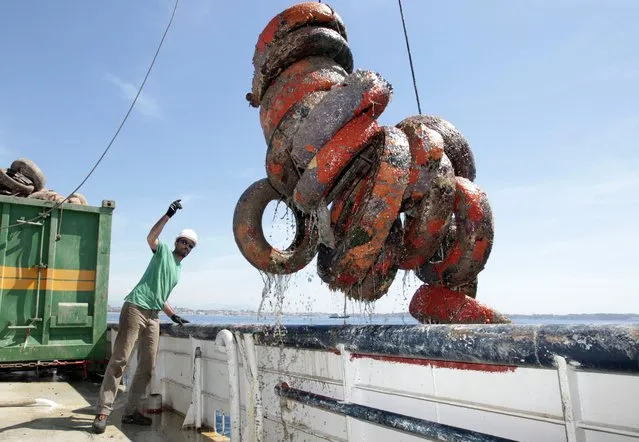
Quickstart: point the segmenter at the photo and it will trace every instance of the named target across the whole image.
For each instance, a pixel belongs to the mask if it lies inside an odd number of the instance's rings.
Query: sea
[[[272,324],[295,325],[342,325],[346,324],[355,325],[415,325],[419,323],[409,314],[378,315],[374,314],[361,314],[351,315],[347,318],[331,318],[328,313],[324,315],[315,314],[309,315],[284,315],[279,318],[272,315],[229,314],[225,315],[180,315],[184,318],[195,324],[234,325],[267,325]],[[582,325],[586,324],[593,325],[639,325],[639,314],[593,314],[584,315],[577,314],[560,316],[550,315],[508,315],[513,324],[532,325]],[[108,323],[118,323],[119,312],[108,312]],[[172,322],[162,312],[160,316],[162,322]]]

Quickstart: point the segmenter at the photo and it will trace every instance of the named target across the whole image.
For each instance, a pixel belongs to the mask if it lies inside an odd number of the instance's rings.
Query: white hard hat
[[[180,239],[181,238],[185,238],[191,240],[195,244],[197,244],[197,239],[198,239],[197,235],[195,231],[191,229],[185,229],[180,232],[176,238],[176,240]]]

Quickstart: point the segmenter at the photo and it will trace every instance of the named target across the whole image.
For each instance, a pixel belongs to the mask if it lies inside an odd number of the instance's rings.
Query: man
[[[182,325],[189,322],[177,315],[166,301],[179,279],[182,261],[197,244],[197,234],[189,229],[185,229],[177,236],[173,251],[158,239],[164,227],[171,217],[182,207],[179,200],[175,200],[166,212],[154,225],[147,236],[147,241],[153,253],[153,257],[139,282],[127,296],[120,314],[118,332],[109,363],[107,367],[99,394],[97,413],[93,423],[93,430],[99,434],[105,431],[108,417],[112,410],[120,382],[134,346],[139,339],[137,369],[131,384],[127,402],[122,419],[123,424],[150,425],[152,420],[139,411],[154,369],[159,341],[159,321],[158,314],[160,309],[177,324]]]

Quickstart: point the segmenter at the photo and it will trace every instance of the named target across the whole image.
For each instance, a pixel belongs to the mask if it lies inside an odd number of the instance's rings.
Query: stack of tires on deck
[[[11,163],[10,168],[0,168],[0,194],[18,197],[23,197],[51,201],[57,203],[63,202],[81,205],[88,205],[86,198],[79,193],[75,193],[65,200],[65,196],[51,189],[45,188],[46,182],[46,177],[39,167],[31,160],[24,158],[19,158]]]

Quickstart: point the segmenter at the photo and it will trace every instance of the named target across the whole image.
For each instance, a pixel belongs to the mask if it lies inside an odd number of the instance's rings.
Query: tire
[[[468,324],[502,324],[511,322],[508,318],[493,309],[478,302],[474,299],[454,290],[443,287],[430,286],[425,284],[416,291],[409,305],[409,313],[421,323]]]
[[[298,208],[308,214],[317,208],[327,196],[345,169],[351,165],[354,158],[370,144],[371,140],[379,134],[381,130],[377,122],[365,113],[351,120],[338,131],[333,138],[321,147],[300,178],[294,190],[293,197],[294,202]]]
[[[285,250],[276,249],[266,240],[262,227],[262,219],[264,211],[271,201],[283,201],[282,197],[270,184],[266,178],[253,183],[242,195],[236,205],[233,220],[233,232],[236,243],[240,251],[247,261],[260,271],[278,275],[295,273],[306,266],[316,255],[319,236],[317,228],[309,216],[290,206],[294,214],[296,223],[296,233],[292,244]]]
[[[379,75],[371,71],[357,71],[344,79],[343,84],[328,91],[326,95],[310,112],[293,137],[291,156],[295,165],[301,169],[306,169],[309,164],[318,151],[325,145],[349,122],[360,115],[365,114],[374,119],[383,112],[390,99],[392,91],[391,85]]]
[[[279,74],[265,92],[260,105],[260,121],[267,144],[278,126],[282,125],[281,121],[290,111],[294,106],[315,93],[328,91],[336,85],[341,83],[348,75],[344,69],[328,57],[320,56],[316,57],[308,57],[294,63],[288,68]],[[304,112],[304,118],[320,100],[318,99],[305,104],[309,109]]]
[[[51,191],[48,189],[42,189],[40,190],[32,193],[27,197],[29,198],[43,200],[49,200],[49,196]]]
[[[268,48],[265,54],[263,64],[255,66],[252,88],[249,100],[252,106],[256,107],[260,105],[265,92],[280,73],[293,64],[307,57],[324,56],[332,59],[348,73],[353,71],[353,56],[345,39],[337,32],[331,29],[311,26],[298,29],[288,34]]]
[[[416,118],[423,122],[427,127],[438,132],[443,138],[445,152],[453,165],[456,176],[460,176],[474,182],[476,176],[476,167],[473,153],[467,140],[457,128],[449,122],[441,118],[433,116],[417,116]]]
[[[444,151],[444,144],[441,136],[435,131],[428,128],[418,118],[412,117],[403,121],[396,126],[407,135],[410,144],[412,157],[410,183],[404,196],[403,209],[408,206],[413,209],[407,214],[403,244],[403,254],[400,268],[404,270],[414,270],[430,259],[437,251],[447,231],[453,213],[456,182],[453,166]]]
[[[378,300],[387,293],[394,280],[399,268],[399,258],[401,250],[402,227],[401,222],[398,218],[393,225],[382,250],[376,261],[362,281],[351,287],[345,294],[350,299],[365,301],[369,302]]]
[[[70,198],[69,201],[70,203],[73,198],[75,202],[73,203],[80,205],[88,205],[88,202],[84,196],[85,195],[83,195],[79,193],[73,193]]]
[[[8,169],[2,168],[0,171],[0,186],[11,191],[15,192],[16,195],[21,196],[27,196],[35,190],[33,185],[24,184],[17,180],[11,177],[8,173]]]
[[[277,49],[290,34],[303,28],[324,29],[333,31],[345,43],[347,39],[346,29],[340,16],[328,5],[317,3],[306,2],[292,6],[271,19],[258,38],[252,61],[254,68],[254,75],[252,92],[247,95],[247,99],[253,107],[258,107],[261,102],[263,91],[269,86],[263,83],[264,79],[263,73],[264,67]],[[305,58],[299,55],[298,59]],[[352,68],[352,55],[350,64]]]
[[[461,286],[472,282],[483,269],[488,259],[492,249],[494,233],[494,223],[491,209],[486,194],[477,186],[469,180],[461,177],[456,177],[456,200],[454,213],[456,229],[456,237],[452,247],[447,251],[442,261],[429,261],[417,269],[416,274],[418,278],[430,285],[453,287]]]
[[[292,198],[294,189],[299,179],[301,173],[295,167],[290,155],[292,144],[293,136],[310,111],[322,98],[327,92],[315,92],[308,95],[293,105],[293,106],[280,121],[277,128],[267,141],[269,142],[266,157],[266,169],[267,177],[272,186],[281,194],[288,198]],[[265,128],[265,135],[269,132]]]
[[[21,173],[32,181],[35,192],[43,189],[46,183],[46,178],[44,174],[38,166],[32,161],[25,158],[21,158],[14,161],[11,165],[10,169],[17,172]]]
[[[403,196],[408,183],[408,174],[410,166],[410,153],[408,139],[402,131],[396,128],[386,126],[374,142],[376,146],[376,169],[370,175],[370,185],[363,189],[360,203],[355,212],[346,214],[342,209],[342,213],[347,215],[351,222],[352,228],[335,227],[336,232],[344,231],[344,237],[331,252],[325,268],[331,269],[331,277],[334,285],[345,289],[361,282],[378,258],[385,244],[394,223],[398,217]],[[337,232],[336,239],[340,236]]]

